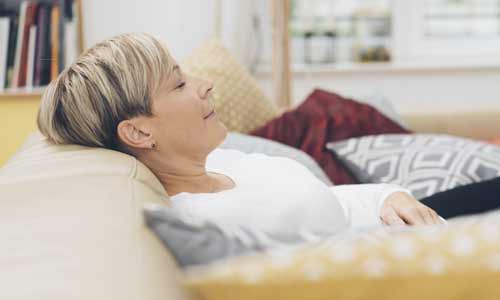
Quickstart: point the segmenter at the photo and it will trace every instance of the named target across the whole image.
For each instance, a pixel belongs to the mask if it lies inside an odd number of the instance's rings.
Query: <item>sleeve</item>
[[[398,192],[403,192],[411,195],[411,192],[397,185],[389,184],[358,184],[354,185],[343,185],[330,187],[330,189],[338,199],[349,221],[352,228],[362,228],[382,225],[382,222],[380,218],[380,211],[385,200],[392,194]]]

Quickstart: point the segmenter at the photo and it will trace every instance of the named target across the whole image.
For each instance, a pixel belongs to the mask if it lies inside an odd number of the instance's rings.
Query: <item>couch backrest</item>
[[[0,299],[66,300],[71,299],[181,299],[187,296],[179,284],[180,274],[170,255],[155,236],[146,228],[142,218],[142,206],[147,203],[167,204],[168,197],[160,183],[151,171],[133,157],[113,151],[72,145],[62,146],[53,145],[37,132],[30,137],[17,154],[0,169],[0,237],[2,241],[0,249]]]

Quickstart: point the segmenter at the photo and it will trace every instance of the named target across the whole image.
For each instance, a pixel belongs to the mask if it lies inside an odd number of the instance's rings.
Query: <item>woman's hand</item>
[[[380,217],[384,224],[389,225],[425,225],[442,224],[444,222],[435,211],[421,203],[413,197],[403,192],[397,192],[390,195],[384,202],[381,210]]]

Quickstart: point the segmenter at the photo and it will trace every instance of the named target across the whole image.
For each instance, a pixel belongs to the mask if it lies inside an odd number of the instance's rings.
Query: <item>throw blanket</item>
[[[338,141],[354,137],[369,135],[393,133],[412,133],[381,113],[371,106],[348,99],[336,94],[322,90],[315,90],[301,105],[272,120],[262,127],[252,132],[251,134],[280,142],[302,150],[312,156],[319,164],[332,181],[336,184],[351,184],[357,182],[347,169],[325,148],[326,142]]]

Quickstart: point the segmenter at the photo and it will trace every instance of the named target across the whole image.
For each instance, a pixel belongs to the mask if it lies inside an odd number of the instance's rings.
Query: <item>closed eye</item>
[[[183,82],[179,83],[176,87],[176,89],[180,89],[185,86],[185,82]]]

